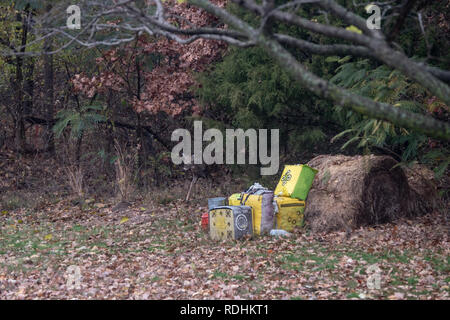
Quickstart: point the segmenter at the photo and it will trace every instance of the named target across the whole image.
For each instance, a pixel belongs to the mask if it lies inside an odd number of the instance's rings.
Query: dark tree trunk
[[[47,145],[47,150],[53,154],[54,154],[55,150],[54,137],[51,124],[53,122],[54,116],[54,74],[53,55],[44,55],[44,82],[45,104],[45,109],[47,122],[45,134],[45,141]],[[50,39],[46,45],[46,51],[50,50],[52,46]]]
[[[136,168],[140,174],[145,171],[147,166],[147,159],[148,153],[147,146],[144,133],[142,126],[140,113],[136,112],[137,120],[137,126],[136,124],[137,129],[136,134],[138,143],[140,147],[138,151],[138,164]],[[141,99],[141,89],[142,85],[141,72],[139,62],[136,58],[135,64],[137,75],[136,91],[136,95],[139,100]],[[141,183],[141,186],[145,186],[145,182],[143,179],[139,179],[139,183]]]
[[[50,153],[54,154],[55,150],[54,137],[51,125],[53,121],[54,117],[54,70],[53,55],[44,55],[44,84],[45,104],[45,108],[47,123],[45,134],[45,141],[47,145],[47,149]],[[44,47],[44,51],[49,52],[52,50],[52,40],[50,37],[45,40]],[[48,13],[52,8],[49,4],[46,9]]]
[[[35,64],[34,59],[30,58],[29,58],[26,64],[25,69],[25,77],[23,85],[23,94],[24,92],[23,101],[23,113],[24,117],[31,115],[33,111],[33,106],[34,84],[34,72]]]
[[[14,134],[15,148],[17,152],[23,152],[27,151],[25,129],[25,109],[31,109],[30,101],[32,101],[32,95],[33,85],[28,78],[25,84],[23,71],[24,59],[22,55],[17,55],[15,62],[16,71],[15,78],[10,81],[12,81],[11,86],[13,89],[16,102],[16,107],[14,129]],[[27,42],[28,34],[29,21],[31,18],[31,13],[28,6],[22,14],[17,14],[17,21],[22,22],[21,43],[22,47],[20,51],[21,53],[25,53],[25,46]],[[26,75],[32,77],[34,66],[33,62],[29,62]],[[29,95],[24,100],[24,93]]]

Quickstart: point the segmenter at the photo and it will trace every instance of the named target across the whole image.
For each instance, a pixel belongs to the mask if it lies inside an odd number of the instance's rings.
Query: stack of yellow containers
[[[246,205],[252,207],[253,223],[253,233],[259,235],[268,232],[271,228],[291,231],[296,227],[302,227],[304,218],[305,202],[315,176],[318,171],[306,165],[286,165],[279,182],[275,190],[273,199],[271,201],[273,205],[273,211],[268,209],[267,204],[267,198],[260,195],[249,195],[246,193],[235,193],[228,198],[228,202],[230,206]],[[267,227],[270,222],[271,227]]]
[[[304,213],[306,204],[305,201],[313,182],[315,176],[318,171],[306,165],[286,165],[274,193],[274,204],[276,217],[275,222],[275,229],[280,229],[288,231],[292,231],[296,227],[303,227]]]

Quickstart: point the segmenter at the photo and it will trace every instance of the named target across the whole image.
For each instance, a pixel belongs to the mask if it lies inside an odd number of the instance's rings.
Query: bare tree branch
[[[297,47],[310,53],[329,56],[330,55],[350,55],[358,57],[365,57],[376,58],[369,49],[363,46],[347,45],[340,44],[330,45],[321,45],[313,43],[308,41],[283,34],[273,34],[274,38],[280,42],[286,44]]]

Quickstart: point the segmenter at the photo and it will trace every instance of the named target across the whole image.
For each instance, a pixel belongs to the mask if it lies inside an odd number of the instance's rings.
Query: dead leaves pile
[[[166,206],[136,203],[122,210],[113,210],[113,203],[93,201],[82,211],[65,200],[37,212],[24,209],[3,213],[0,217],[0,299],[448,299],[450,282],[448,224],[446,217],[436,212],[421,218],[356,230],[348,237],[344,232],[325,235],[311,235],[300,229],[291,238],[274,238],[267,236],[251,240],[232,242],[213,242],[201,228],[200,217],[207,209],[174,201]],[[75,286],[68,280],[74,280],[68,270],[79,270],[79,277]]]

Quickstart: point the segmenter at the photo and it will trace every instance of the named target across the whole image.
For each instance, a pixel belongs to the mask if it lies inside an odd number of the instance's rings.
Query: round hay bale
[[[305,221],[308,227],[314,232],[328,232],[340,230],[348,232],[361,226],[374,225],[391,221],[403,216],[411,216],[412,209],[411,202],[416,193],[411,192],[408,184],[408,180],[404,172],[392,157],[371,155],[367,156],[321,155],[311,160],[308,165],[319,170],[308,196],[305,214]]]
[[[424,214],[430,212],[438,206],[438,183],[435,178],[434,172],[425,166],[419,164],[415,164],[410,168],[406,168],[404,169],[408,182],[410,188],[413,195],[413,200],[417,200],[411,202],[412,210],[417,213]]]

